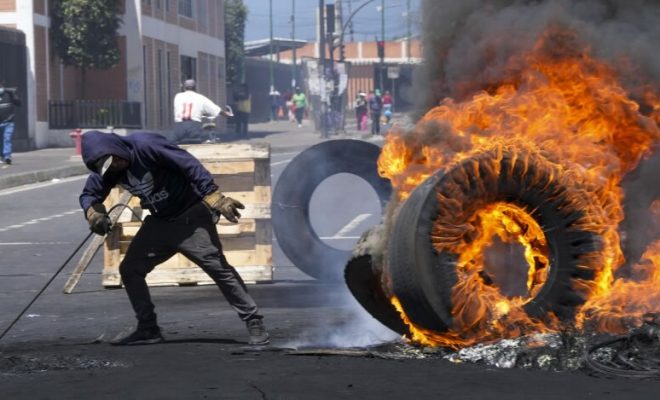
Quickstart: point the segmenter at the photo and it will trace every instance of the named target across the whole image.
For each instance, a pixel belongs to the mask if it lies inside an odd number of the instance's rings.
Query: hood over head
[[[127,142],[120,136],[114,133],[108,133],[97,131],[89,131],[82,135],[82,155],[83,161],[89,170],[95,172],[100,173],[97,169],[96,162],[105,156],[112,155],[131,161],[131,148]]]

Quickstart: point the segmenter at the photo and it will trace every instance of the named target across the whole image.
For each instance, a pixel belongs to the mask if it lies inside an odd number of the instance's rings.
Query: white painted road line
[[[335,237],[345,237],[345,235],[357,227],[358,225],[371,216],[371,214],[361,214],[357,216],[350,222],[338,231],[334,236]]]
[[[277,166],[277,165],[289,163],[292,159],[288,159],[284,160],[271,163],[271,166]]]
[[[48,217],[42,218],[33,219],[19,224],[16,224],[0,228],[0,232],[3,232],[24,227],[27,225],[31,225],[40,222],[48,220],[62,217],[70,215],[77,213],[81,213],[83,211],[80,209],[75,209],[73,210],[67,211],[59,214],[55,214]]]
[[[65,245],[74,244],[71,242],[0,242],[0,246],[13,246],[32,245]]]
[[[271,156],[272,157],[280,156],[295,155],[299,154],[301,152],[285,152],[281,153],[272,153]]]
[[[59,184],[85,179],[87,178],[87,175],[77,176],[68,178],[52,180],[52,181],[38,183],[21,186],[19,187],[0,190],[0,196],[3,196],[20,192],[37,189],[54,185]]]

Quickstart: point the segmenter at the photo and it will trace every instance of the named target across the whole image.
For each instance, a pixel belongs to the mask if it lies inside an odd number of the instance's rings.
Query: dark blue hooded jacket
[[[89,131],[82,136],[82,158],[91,173],[79,198],[81,207],[86,211],[94,203],[102,203],[113,187],[119,185],[140,198],[142,208],[150,210],[151,214],[160,217],[172,217],[180,214],[209,194],[219,189],[211,175],[196,158],[159,134],[146,132],[139,132],[123,137],[115,134],[96,131]],[[129,161],[130,165],[128,169],[119,173],[107,172],[103,178],[95,169],[95,162],[105,155],[115,155]]]

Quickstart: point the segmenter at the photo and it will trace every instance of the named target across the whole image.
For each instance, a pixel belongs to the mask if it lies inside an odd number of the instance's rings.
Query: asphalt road
[[[197,399],[208,398],[237,399],[363,399],[402,398],[506,399],[658,399],[660,382],[596,378],[581,372],[551,372],[538,370],[500,369],[480,365],[454,364],[437,357],[395,360],[360,356],[290,355],[281,349],[298,348],[354,348],[393,340],[397,337],[361,310],[343,286],[318,283],[292,266],[274,242],[275,283],[250,286],[250,290],[261,308],[272,337],[272,345],[259,353],[246,348],[246,329],[213,286],[152,288],[152,294],[167,341],[163,345],[120,348],[109,346],[107,340],[133,327],[134,319],[124,291],[101,288],[102,258],[97,255],[72,296],[60,292],[73,265],[69,266],[0,343],[0,398],[5,399]],[[40,289],[88,232],[76,199],[85,180],[74,178],[58,182],[0,191],[0,330],[4,328]],[[356,177],[341,175],[330,178],[320,186],[312,201],[312,220],[318,234],[337,248],[350,248],[362,231],[380,220],[380,210],[375,193]],[[272,154],[273,184],[296,153]]]

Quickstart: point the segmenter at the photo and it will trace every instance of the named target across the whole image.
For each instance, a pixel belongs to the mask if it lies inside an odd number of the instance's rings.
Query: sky
[[[376,40],[376,35],[380,36],[381,28],[380,6],[382,0],[375,0],[360,10],[353,18],[353,40],[358,41],[371,41]],[[269,5],[271,0],[243,0],[248,8],[248,18],[245,35],[247,41],[262,39],[267,39],[270,33],[269,20]],[[316,36],[316,10],[319,0],[295,0],[296,39],[315,40]],[[407,0],[384,0],[385,6],[385,36],[387,40],[405,36],[407,31],[406,13],[407,9]],[[291,21],[292,0],[272,0],[273,8],[273,37],[291,38]],[[412,33],[416,35],[419,16],[418,10],[421,0],[410,0],[411,7]],[[342,0],[344,18],[348,17],[348,7],[350,2],[353,10],[369,0]],[[348,29],[345,35],[345,40],[350,41],[352,37]],[[334,0],[325,0],[326,4],[334,3]]]

